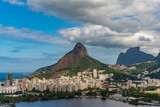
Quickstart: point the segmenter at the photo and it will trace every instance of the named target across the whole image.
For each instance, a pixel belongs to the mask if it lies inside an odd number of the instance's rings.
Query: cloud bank
[[[44,34],[40,37],[35,35],[39,32],[31,31],[27,30],[27,32],[32,32],[32,34],[29,33],[23,33],[23,38],[30,38],[49,43],[57,43],[68,42],[68,40],[72,42],[82,42],[94,46],[101,46],[107,48],[117,48],[121,49],[135,46],[141,46],[143,50],[144,50],[153,54],[157,54],[160,50],[159,36],[160,32],[160,0],[26,0],[24,4],[28,6],[29,10],[37,12],[43,12],[47,15],[52,15],[61,18],[65,19],[69,19],[81,22],[83,25],[79,27],[75,27],[66,29],[62,29],[58,31],[61,35],[68,39],[67,40],[55,37],[50,36],[44,37]],[[2,0],[16,5],[21,4],[22,1],[18,0]],[[19,29],[25,32],[27,29]]]
[[[14,27],[7,27],[0,24],[0,37],[7,37],[17,39],[30,39],[35,41],[47,43],[52,44],[67,44],[71,43],[67,40],[61,37],[51,35],[45,34],[40,31],[31,30],[26,28],[18,29]]]
[[[40,11],[44,12],[49,15],[53,15],[62,18],[67,18],[84,22],[89,22],[93,24],[104,25],[109,27],[110,29],[118,31],[125,32],[130,31],[135,32],[139,30],[150,26],[145,26],[152,23],[153,24],[157,24],[158,21],[159,23],[159,17],[158,13],[157,14],[155,14],[160,11],[160,1],[158,0],[27,0],[27,4],[31,10],[38,12]]]
[[[155,48],[159,46],[160,46],[160,42],[159,44],[160,38],[157,37],[159,36],[157,32],[153,31],[144,31],[144,30],[134,33],[121,33],[114,31],[110,30],[107,26],[98,25],[87,24],[81,27],[77,27],[65,29],[59,30],[59,33],[65,37],[66,37],[72,42],[76,42],[81,41],[84,43],[94,46],[100,46],[108,48],[117,48],[121,49],[131,47],[137,46],[141,46],[143,50],[150,52],[148,53],[156,54],[159,52],[159,48]]]
[[[74,20],[84,23],[83,26],[59,30],[59,33],[73,42],[77,42],[78,41],[86,43],[90,45],[97,46],[102,46],[108,48],[126,48],[132,46],[141,46],[144,50],[149,52],[155,54],[159,51],[160,43],[159,44],[160,24],[160,0],[27,0],[27,6],[33,11],[39,12],[43,12],[48,15],[53,15],[62,18]]]

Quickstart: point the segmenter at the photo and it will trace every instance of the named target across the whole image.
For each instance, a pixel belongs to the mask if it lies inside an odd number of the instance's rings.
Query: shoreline
[[[111,98],[100,96],[76,96],[72,98],[58,98],[43,100],[39,100],[27,101],[23,101],[9,102],[11,103],[15,103],[26,102],[30,102],[43,101],[55,100],[66,99],[66,100],[69,99],[74,99],[78,98],[83,99],[81,98],[92,99],[96,99],[107,100],[111,100],[123,103],[126,103],[130,105],[137,105],[135,106],[141,105],[154,106],[160,106],[160,105],[152,104],[154,105],[148,105],[144,103],[145,104],[132,104],[128,102],[130,101],[118,100],[120,99]],[[7,103],[6,102],[6,104],[7,104]]]
[[[3,94],[1,94],[1,101],[7,103],[28,102],[43,101],[52,100],[65,99],[82,98],[101,98],[103,100],[108,100],[106,99],[127,103],[131,105],[145,105],[156,106],[160,106],[160,104],[158,103],[152,102],[152,100],[138,99],[140,98],[136,97],[132,100],[130,100],[128,96],[134,96],[134,93],[129,95],[130,94],[123,94],[124,98],[123,96],[122,98],[122,94],[117,96],[118,95],[114,96],[113,94],[118,94],[117,91],[109,91],[106,87],[106,90],[102,90],[94,88],[89,89],[89,88],[85,90],[75,91],[64,91],[66,92],[61,91],[57,92],[46,90],[42,92],[38,90],[32,89],[32,91],[23,91],[23,93],[19,94],[15,93],[15,97],[14,94],[8,95],[8,96],[4,94],[4,98],[3,96],[2,98]],[[139,96],[143,97],[141,92],[136,90],[136,92],[134,91],[137,95],[138,92]],[[130,90],[121,90],[122,92],[127,91],[125,92],[132,90],[130,91],[135,90],[131,88]],[[28,94],[31,92],[33,92],[32,94]],[[145,97],[148,98],[148,97],[149,96]],[[151,97],[152,98],[150,95],[149,98]],[[133,100],[136,99],[138,100]],[[106,97],[103,97],[104,96]],[[156,99],[155,100],[156,102]]]
[[[66,99],[66,100],[79,98],[80,99],[84,98],[89,99],[99,99],[103,100],[105,99],[101,99],[104,97],[100,96],[79,96],[81,97],[67,98],[60,98],[62,99]],[[129,102],[125,102],[121,100],[118,100],[110,98],[107,98],[104,100],[109,100],[123,103],[126,103],[130,105],[141,106],[139,105],[152,106],[160,106],[158,105],[154,105],[140,104],[130,104]],[[15,103],[26,102],[31,102],[44,101],[57,100],[61,100],[59,99],[52,99],[48,100],[43,100],[29,101],[21,101]]]

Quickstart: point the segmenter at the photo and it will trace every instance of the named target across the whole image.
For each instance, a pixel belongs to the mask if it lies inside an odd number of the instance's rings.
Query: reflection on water
[[[16,104],[16,107],[148,107],[150,106],[145,106],[139,105],[141,106],[130,105],[126,103],[110,100],[93,99],[86,98],[79,98],[75,99],[64,99],[52,100],[44,101],[28,102],[20,102]],[[152,107],[154,107],[153,105]]]

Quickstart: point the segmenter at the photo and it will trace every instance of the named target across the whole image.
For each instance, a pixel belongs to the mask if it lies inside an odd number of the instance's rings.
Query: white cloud
[[[8,37],[16,39],[29,39],[37,41],[42,42],[53,44],[69,44],[70,42],[65,39],[61,37],[51,35],[45,34],[40,31],[31,30],[26,28],[18,29],[14,27],[6,27],[0,24],[0,36],[3,37]]]
[[[137,46],[141,46],[143,50],[144,50],[155,55],[158,51],[157,48],[158,47],[160,46],[160,42],[159,44],[160,39],[157,37],[159,36],[157,32],[153,31],[146,31],[142,30],[138,32],[134,33],[119,33],[115,31],[110,30],[108,27],[100,25],[87,24],[83,26],[78,28],[79,27],[75,27],[66,29],[59,30],[59,33],[65,37],[67,37],[70,41],[75,42],[81,41],[82,42],[91,45],[100,46],[108,48],[125,48]],[[153,51],[153,50],[157,50],[157,51]]]
[[[131,46],[141,46],[143,50],[155,54],[159,51],[160,47],[159,39],[160,29],[160,0],[26,0],[26,4],[30,10],[38,12],[43,12],[47,15],[53,15],[57,17],[79,21],[85,24],[80,27],[76,27],[72,28],[59,30],[59,33],[73,42],[83,42],[92,45],[102,46],[108,48],[127,48]],[[44,37],[40,40],[44,41]]]
[[[25,5],[25,2],[24,2],[20,0],[2,0],[5,2],[9,2],[10,4],[17,5]]]
[[[80,41],[92,45],[102,46],[108,48],[127,48],[131,46],[142,46],[142,49],[151,53],[156,54],[159,50],[160,45],[159,41],[160,21],[160,0],[27,0],[27,4],[29,8],[33,11],[39,12],[43,12],[48,15],[53,15],[61,18],[65,18],[74,20],[79,21],[84,23],[84,26],[65,29],[60,30],[59,33],[65,37],[67,37],[70,41],[75,42]],[[85,24],[89,22],[91,24]]]
[[[54,15],[58,17],[65,18],[67,18],[84,22],[89,22],[95,24],[108,26],[110,29],[123,32],[126,31],[130,31],[135,32],[138,30],[146,28],[146,25],[155,24],[160,21],[160,18],[155,14],[153,13],[160,11],[160,1],[158,0],[27,0],[27,4],[31,10],[36,11],[38,11],[36,12],[42,11],[49,15]]]

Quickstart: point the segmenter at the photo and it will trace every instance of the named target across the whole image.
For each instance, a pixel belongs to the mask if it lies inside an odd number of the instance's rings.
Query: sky
[[[0,0],[0,50],[1,48],[0,57],[0,72],[33,72],[38,68],[53,64],[55,63],[68,52],[73,49],[74,45],[78,42],[83,43],[87,48],[89,55],[94,58],[104,63],[111,64],[115,64],[117,59],[120,52],[125,52],[129,47],[133,47],[140,46],[142,51],[149,53],[155,56],[159,53],[160,49],[160,36],[159,38],[160,30],[160,0]]]

